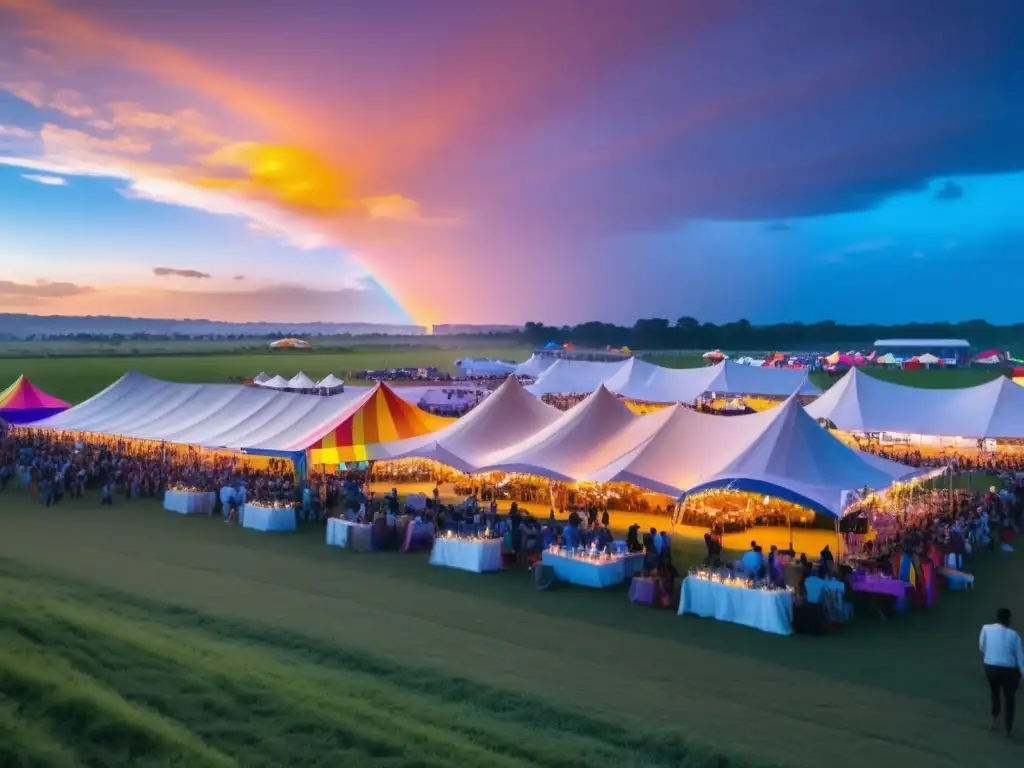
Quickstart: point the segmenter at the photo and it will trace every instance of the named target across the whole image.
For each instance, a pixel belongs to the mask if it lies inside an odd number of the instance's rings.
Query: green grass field
[[[935,608],[886,622],[863,615],[837,636],[781,638],[730,625],[632,606],[621,589],[602,592],[573,588],[537,593],[521,571],[482,576],[429,567],[425,555],[353,554],[324,546],[320,527],[278,536],[245,531],[210,519],[180,518],[147,501],[104,508],[82,501],[51,509],[29,505],[22,491],[9,490],[0,497],[0,766],[578,766],[588,768],[635,766],[859,766],[873,764],[936,768],[1012,764],[1024,755],[1020,746],[985,731],[987,694],[977,652],[977,630],[1001,604],[1024,616],[1020,589],[1024,563],[1019,554],[985,554],[978,563],[976,592],[944,595]]]
[[[22,373],[46,391],[71,403],[80,402],[97,393],[131,369],[157,378],[192,383],[225,382],[231,377],[253,377],[262,370],[288,378],[303,370],[316,381],[330,373],[346,378],[353,372],[371,369],[416,367],[435,367],[452,373],[456,360],[467,355],[496,358],[522,362],[529,357],[531,351],[521,348],[428,348],[367,347],[343,352],[314,351],[310,352],[283,351],[279,352],[136,356],[113,355],[105,356],[0,358],[0,390]]]

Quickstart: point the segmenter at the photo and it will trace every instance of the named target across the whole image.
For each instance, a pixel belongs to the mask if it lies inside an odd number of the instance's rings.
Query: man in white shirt
[[[995,730],[1001,710],[1005,709],[1004,725],[1007,737],[1011,736],[1015,712],[1015,695],[1024,671],[1024,650],[1021,639],[1017,632],[1010,628],[1011,610],[1001,607],[997,612],[997,622],[983,626],[980,634],[979,647],[984,659],[985,670],[991,693],[991,713],[990,730]],[[1001,698],[1006,706],[1001,708]]]

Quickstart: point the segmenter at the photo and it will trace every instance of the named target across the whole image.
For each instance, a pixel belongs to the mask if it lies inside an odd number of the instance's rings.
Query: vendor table
[[[648,578],[638,577],[632,579],[629,586],[628,596],[631,603],[643,605],[654,605],[657,597],[657,581],[653,578]]]
[[[559,580],[582,586],[597,588],[604,588],[622,583],[642,567],[643,555],[633,555],[622,557],[586,559],[563,555],[547,550],[542,553],[542,564],[553,568],[556,576]]]
[[[459,569],[479,573],[502,570],[502,539],[469,539],[438,537],[434,541],[430,559],[432,565]]]
[[[284,532],[295,531],[297,526],[296,509],[292,507],[270,507],[248,502],[242,509],[242,526],[249,529],[266,532]]]
[[[879,602],[879,598],[886,596],[895,598],[895,609],[901,612],[906,611],[909,605],[909,594],[913,587],[910,583],[892,577],[865,574],[861,572],[855,572],[851,580],[851,585],[854,592],[874,596],[877,610],[880,617],[885,618],[885,612],[883,603]]]
[[[336,518],[327,519],[326,540],[326,545],[346,548],[356,551],[370,551],[372,547],[372,525],[352,522],[344,519]]]
[[[166,490],[163,505],[165,510],[185,515],[201,514],[208,515],[212,514],[216,501],[216,494],[212,492],[199,492]]]
[[[679,610],[679,616],[688,613],[707,618],[736,623],[766,632],[783,635],[792,635],[793,595],[789,590],[763,590],[717,583],[704,579],[689,577],[684,580]]]

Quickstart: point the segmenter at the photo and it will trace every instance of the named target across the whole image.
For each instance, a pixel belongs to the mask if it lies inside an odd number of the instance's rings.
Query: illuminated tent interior
[[[433,460],[463,472],[473,472],[474,462],[482,457],[510,447],[531,436],[563,417],[563,412],[530,395],[514,376],[510,376],[503,384],[466,415],[437,432],[391,445],[392,459],[416,458]]]
[[[49,417],[67,410],[71,405],[44,392],[33,384],[29,379],[22,375],[17,378],[8,388],[0,392],[0,420],[12,424],[24,424],[34,422]]]
[[[823,429],[802,409],[794,396],[777,409],[728,419],[679,407],[640,418],[646,420],[661,416],[661,422],[642,443],[584,478],[595,482],[625,482],[674,497],[718,489],[772,496],[833,517],[841,516],[845,492],[869,488],[877,491],[920,475],[913,468],[852,449]]]
[[[956,389],[925,389],[891,383],[851,369],[846,375],[806,409],[813,418],[827,420],[843,431],[862,433],[887,432],[920,435],[974,438],[1024,438],[1024,390],[1004,376],[980,385]]]

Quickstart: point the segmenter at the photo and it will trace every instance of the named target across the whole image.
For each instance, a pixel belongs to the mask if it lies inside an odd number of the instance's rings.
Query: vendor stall
[[[794,592],[788,588],[783,589],[754,587],[746,580],[720,576],[712,573],[702,572],[688,576],[684,581],[678,615],[690,614],[739,624],[770,633],[785,635],[792,634]]]
[[[273,505],[249,502],[242,508],[242,527],[263,532],[287,532],[296,531],[297,525],[296,506],[288,504]]]
[[[331,518],[327,520],[326,545],[350,549],[354,551],[372,551],[372,525],[354,522],[339,518]]]
[[[502,538],[462,537],[450,534],[438,537],[434,540],[429,563],[439,566],[464,570],[477,573],[497,571],[502,570]]]
[[[189,489],[165,490],[163,506],[165,510],[184,515],[212,515],[216,501],[216,493]]]
[[[572,551],[552,548],[542,552],[542,561],[543,565],[552,567],[558,580],[578,585],[596,588],[604,588],[623,583],[642,568],[644,554],[618,554],[600,553],[589,550]]]

